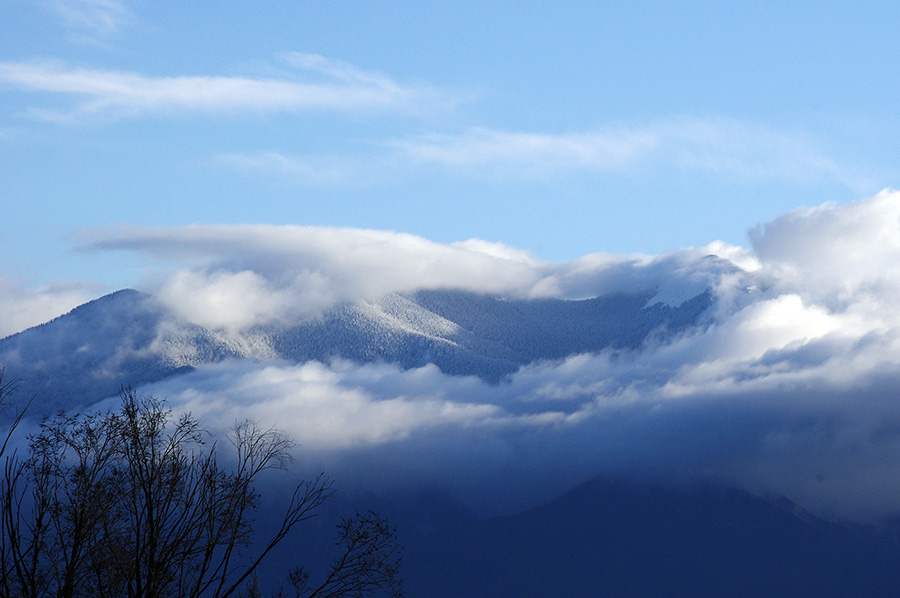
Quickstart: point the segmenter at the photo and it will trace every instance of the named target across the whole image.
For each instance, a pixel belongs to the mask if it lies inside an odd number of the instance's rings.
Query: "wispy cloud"
[[[33,113],[48,119],[69,120],[90,116],[108,118],[169,115],[187,112],[223,114],[323,111],[387,111],[413,113],[432,108],[452,106],[454,100],[426,86],[403,85],[377,73],[366,72],[341,62],[314,55],[290,54],[284,58],[294,69],[279,76],[259,77],[217,76],[190,76],[152,77],[137,73],[73,67],[58,61],[22,62],[0,62],[0,84],[26,91],[61,96],[72,100],[71,108],[63,111],[34,108]]]
[[[415,162],[449,168],[468,170],[474,174],[496,175],[536,176],[581,170],[608,172],[623,172],[646,166],[666,166],[686,170],[750,179],[781,179],[802,180],[844,177],[843,168],[819,150],[816,143],[802,135],[779,132],[760,125],[728,120],[679,119],[674,121],[638,126],[616,126],[597,131],[556,134],[516,132],[479,128],[469,130],[457,135],[430,135],[394,141],[392,145]]]
[[[232,153],[215,155],[212,159],[212,164],[247,175],[254,175],[284,180],[290,183],[318,187],[341,188],[356,188],[388,183],[397,179],[404,170],[401,166],[405,162],[401,156],[391,155],[369,156],[332,154],[328,155],[286,155],[278,152],[270,151],[251,154]]]
[[[76,41],[91,43],[102,43],[110,37],[121,32],[123,28],[134,20],[132,13],[127,9],[124,3],[118,0],[45,0],[44,4]]]
[[[414,161],[456,168],[463,168],[486,172],[508,169],[540,175],[546,172],[584,168],[596,170],[619,170],[630,165],[658,148],[661,138],[651,132],[637,129],[603,133],[577,133],[557,135],[523,132],[512,132],[483,128],[474,128],[455,135],[434,134],[394,141],[389,144]]]
[[[441,174],[505,181],[552,180],[578,173],[643,174],[650,172],[678,171],[699,173],[706,177],[748,181],[776,180],[800,183],[837,182],[855,190],[866,186],[864,178],[820,149],[821,144],[799,133],[778,132],[761,125],[727,120],[678,119],[673,121],[637,126],[610,126],[599,130],[554,134],[508,131],[486,128],[471,128],[455,134],[427,134],[372,143],[373,151],[367,155],[288,155],[275,151],[252,154],[230,154],[217,157],[218,161],[246,172],[251,171],[288,178],[302,184],[371,185],[407,176],[414,171],[418,176]]]

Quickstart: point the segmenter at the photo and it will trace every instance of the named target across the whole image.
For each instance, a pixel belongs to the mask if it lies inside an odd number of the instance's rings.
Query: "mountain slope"
[[[82,406],[117,393],[123,385],[135,386],[182,373],[193,364],[215,361],[238,354],[201,327],[183,323],[172,326],[168,314],[147,295],[133,290],[122,290],[89,302],[54,320],[0,340],[0,364],[11,378],[19,379],[18,396],[27,398],[36,397],[31,413],[44,416],[56,410]]]
[[[900,594],[900,550],[870,532],[848,528],[777,506],[740,490],[702,483],[674,487],[658,483],[595,479],[540,507],[511,516],[459,523],[424,534],[407,533],[404,566],[408,596],[446,597],[647,596],[893,596]]]
[[[555,299],[513,300],[458,291],[432,290],[405,296],[394,294],[372,300],[338,305],[314,320],[290,324],[261,326],[240,332],[208,329],[179,319],[146,294],[125,289],[85,304],[50,322],[0,340],[0,364],[10,376],[21,379],[20,396],[38,397],[32,411],[43,416],[58,409],[82,406],[115,394],[122,385],[138,385],[161,380],[200,365],[219,362],[227,358],[284,359],[296,362],[342,358],[359,362],[387,362],[409,369],[431,363],[451,375],[476,375],[493,383],[532,361],[563,358],[569,355],[611,349],[635,350],[652,338],[665,339],[691,327],[711,302],[710,293],[703,293],[677,307],[647,303],[652,294],[617,295],[577,301]]]

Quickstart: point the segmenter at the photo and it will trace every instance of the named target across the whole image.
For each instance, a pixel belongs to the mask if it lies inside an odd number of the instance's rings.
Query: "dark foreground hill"
[[[680,486],[597,479],[582,485],[549,504],[511,516],[479,520],[458,520],[426,533],[406,533],[404,569],[408,596],[424,598],[477,597],[501,597],[696,596],[900,596],[900,551],[896,544],[870,530],[842,526],[806,515],[788,503],[776,505],[745,492],[703,482]]]

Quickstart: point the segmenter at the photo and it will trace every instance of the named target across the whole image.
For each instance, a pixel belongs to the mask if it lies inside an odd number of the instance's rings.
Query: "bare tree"
[[[309,588],[309,576],[299,569],[292,574],[291,578],[298,597],[309,598],[336,598],[346,596],[361,596],[380,591],[396,596],[400,595],[399,587],[392,583],[398,576],[399,548],[395,540],[393,528],[377,514],[370,511],[338,524],[339,535],[336,543],[344,548],[332,567],[330,573],[321,584],[313,588]]]
[[[196,418],[186,414],[175,420],[163,401],[125,390],[120,410],[101,414],[70,416],[62,414],[44,421],[38,432],[29,437],[27,456],[6,455],[0,497],[0,596],[37,597],[221,598],[258,593],[257,567],[298,523],[311,518],[334,490],[324,475],[297,484],[287,502],[280,524],[267,539],[254,538],[253,517],[261,498],[254,485],[264,471],[285,468],[295,443],[280,432],[245,421],[232,429],[233,467],[220,465],[217,443],[211,442]],[[339,528],[341,552],[322,584],[310,590],[309,575],[299,568],[289,577],[297,596],[362,596],[376,592],[399,596],[399,550],[394,532],[378,515],[368,514],[343,522]],[[0,380],[0,403],[9,393]]]

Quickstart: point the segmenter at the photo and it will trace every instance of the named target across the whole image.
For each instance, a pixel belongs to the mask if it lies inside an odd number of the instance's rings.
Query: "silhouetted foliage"
[[[28,439],[26,455],[5,455],[4,476],[0,484],[0,596],[37,598],[42,597],[216,598],[261,595],[256,573],[260,564],[297,524],[311,518],[334,490],[324,475],[296,484],[279,525],[265,540],[254,537],[253,516],[261,497],[254,484],[264,471],[286,467],[294,442],[277,430],[261,428],[249,421],[234,426],[230,439],[234,451],[232,467],[220,465],[217,445],[208,438],[197,419],[188,414],[175,419],[163,401],[124,390],[120,409],[106,413],[70,416],[62,414],[46,420]],[[300,567],[288,576],[296,598],[360,596],[378,592],[396,597],[401,593],[398,573],[399,551],[393,528],[372,512],[344,521],[339,527],[340,555],[319,585],[310,584],[310,575]],[[0,371],[0,404],[14,387],[3,383]]]

